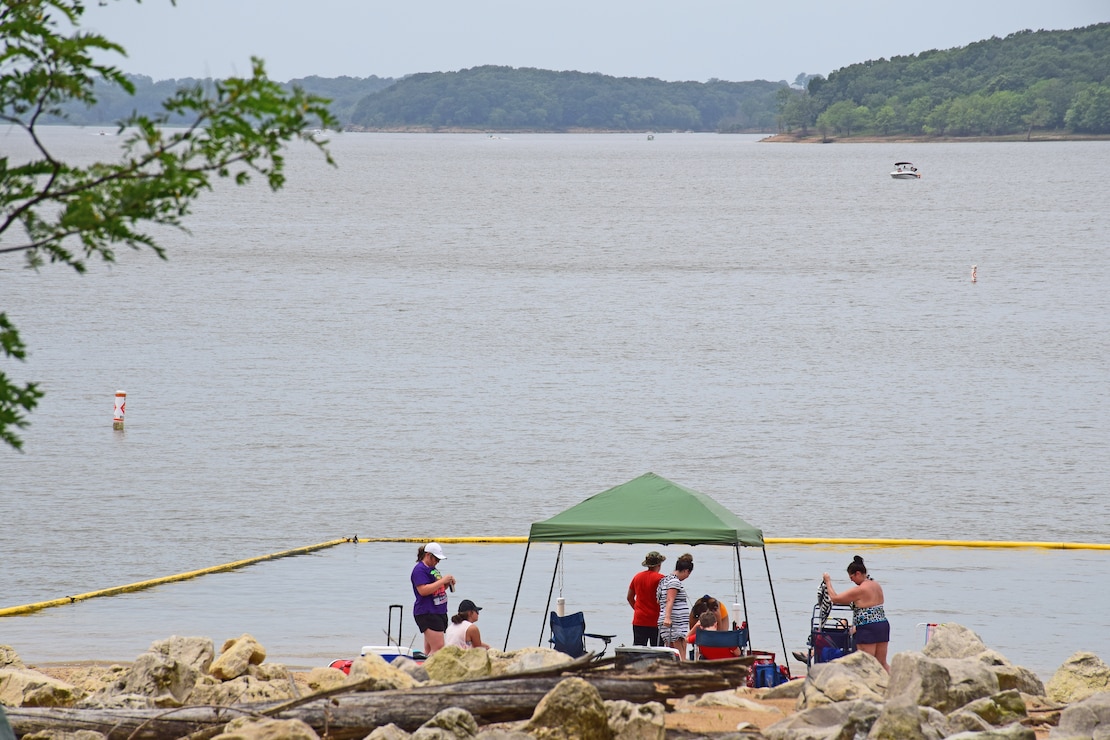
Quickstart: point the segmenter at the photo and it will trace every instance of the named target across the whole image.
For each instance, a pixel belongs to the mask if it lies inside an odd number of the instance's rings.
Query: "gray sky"
[[[263,57],[269,77],[281,81],[307,76],[398,77],[409,73],[448,71],[489,64],[677,80],[794,80],[799,73],[825,74],[855,62],[954,47],[1024,29],[1070,29],[1110,20],[1109,0],[797,0],[782,3],[741,0],[563,0],[554,3],[531,0],[391,0],[178,0],[176,8],[167,0],[111,0],[103,8],[90,1],[83,25],[126,47],[129,58],[113,60],[122,70],[159,79],[190,77],[224,77],[249,73],[251,55]]]

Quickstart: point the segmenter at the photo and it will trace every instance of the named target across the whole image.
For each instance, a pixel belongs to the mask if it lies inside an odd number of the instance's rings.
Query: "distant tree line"
[[[1110,134],[1110,22],[1067,31],[1023,31],[945,51],[932,50],[909,56],[865,61],[810,80],[804,91],[785,89],[780,93],[779,108],[783,128],[807,133],[812,127],[824,135],[852,136],[857,134],[970,136],[1030,134],[1035,130],[1055,130],[1081,134]]]
[[[428,127],[432,129],[526,130],[561,131],[580,129],[629,130],[772,131],[776,125],[777,109],[776,93],[785,82],[666,82],[653,78],[618,78],[602,74],[493,66],[483,66],[452,72],[438,72],[412,75],[362,100],[354,109],[350,123],[365,129],[391,129],[399,127]]]
[[[135,88],[134,95],[128,95],[121,87],[97,80],[93,88],[98,103],[90,107],[77,99],[60,106],[66,116],[48,116],[44,122],[94,126],[113,125],[137,112],[141,115],[152,115],[161,111],[161,103],[179,89],[186,88],[212,89],[215,83],[213,79],[182,78],[157,81],[146,75],[125,75]],[[356,104],[365,97],[394,83],[395,79],[372,76],[365,78],[348,77],[325,78],[313,76],[280,83],[288,92],[298,88],[309,94],[327,98],[331,114],[340,122],[347,123]],[[183,124],[187,121],[183,115],[169,120],[169,124]]]
[[[860,135],[945,136],[1003,136],[1041,131],[1110,135],[1110,22],[1067,31],[1023,31],[953,49],[862,62],[834,71],[827,77],[802,73],[793,82],[667,82],[653,78],[620,78],[594,73],[487,65],[453,72],[422,73],[400,78],[303,77],[283,85],[330,99],[330,112],[347,127],[362,130],[424,129],[571,131],[575,130],[763,132],[780,131],[843,137]],[[213,80],[181,79],[156,82],[146,76],[130,76],[137,93],[129,97],[117,87],[96,86],[99,103],[91,109],[74,102],[66,108],[69,123],[105,126],[136,112],[148,114],[179,87],[213,85]]]

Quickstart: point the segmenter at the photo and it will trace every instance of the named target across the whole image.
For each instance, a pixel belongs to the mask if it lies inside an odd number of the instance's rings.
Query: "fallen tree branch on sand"
[[[541,699],[562,679],[576,674],[594,686],[605,700],[626,700],[634,703],[661,702],[689,695],[736,688],[746,683],[750,658],[696,663],[655,663],[637,668],[617,669],[610,664],[579,665],[547,671],[402,690],[359,692],[356,684],[280,704],[256,704],[152,709],[9,708],[8,718],[18,736],[35,732],[57,730],[93,730],[113,740],[166,740],[191,735],[200,738],[245,714],[283,719],[299,719],[333,740],[364,737],[377,727],[392,723],[411,732],[445,708],[456,707],[469,711],[480,724],[528,720]]]

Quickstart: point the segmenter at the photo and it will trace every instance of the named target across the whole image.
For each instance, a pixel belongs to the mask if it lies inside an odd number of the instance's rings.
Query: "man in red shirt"
[[[652,551],[647,554],[642,564],[647,569],[636,574],[633,578],[628,589],[627,600],[633,611],[633,624],[634,646],[659,646],[658,625],[660,610],[656,595],[656,590],[659,582],[664,576],[660,571],[661,565],[667,558],[657,551]]]

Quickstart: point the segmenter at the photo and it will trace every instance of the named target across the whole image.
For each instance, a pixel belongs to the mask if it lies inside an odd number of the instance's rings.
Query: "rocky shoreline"
[[[680,678],[652,674],[644,684],[662,700],[635,702],[603,697],[597,686],[612,672],[573,673],[568,656],[538,647],[509,652],[445,649],[421,665],[401,658],[390,665],[376,655],[354,660],[349,675],[330,666],[295,672],[266,661],[265,650],[249,634],[227,641],[217,655],[210,638],[174,637],[159,641],[128,665],[111,665],[92,662],[27,666],[10,646],[0,646],[0,701],[17,738],[74,738],[116,737],[124,723],[152,713],[134,729],[135,737],[174,737],[205,727],[204,737],[237,738],[363,737],[386,740],[480,737],[488,740],[598,738],[621,740],[720,738],[759,740],[921,739],[996,740],[1069,740],[1110,737],[1110,667],[1092,653],[1073,654],[1047,682],[986,647],[977,635],[958,624],[939,625],[924,650],[894,655],[888,675],[872,657],[860,652],[810,667],[807,675],[770,689],[751,689],[733,680],[728,690],[682,695],[666,684],[680,684]],[[523,703],[523,717],[490,723],[489,717],[504,716],[512,700]],[[207,711],[217,719],[198,720],[185,732],[188,718]],[[177,715],[173,725],[154,718]],[[378,715],[400,720],[376,723]]]

